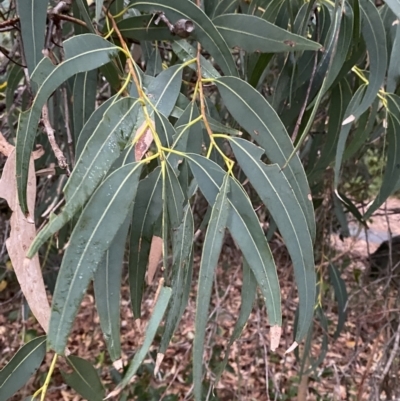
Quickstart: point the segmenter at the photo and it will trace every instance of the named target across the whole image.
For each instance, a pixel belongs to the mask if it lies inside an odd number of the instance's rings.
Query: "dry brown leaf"
[[[158,374],[160,366],[164,358],[165,354],[161,353],[158,353],[156,358],[156,362],[154,370],[154,376],[156,376]]]
[[[153,140],[152,129],[148,126],[147,121],[144,121],[137,131],[136,135],[140,137],[138,141],[135,146],[135,160],[137,161],[141,160],[149,148]],[[150,120],[153,130],[155,126],[155,125],[153,120]]]
[[[149,285],[152,283],[155,274],[159,263],[162,257],[163,245],[163,240],[162,238],[157,236],[153,236],[152,239],[150,251],[149,258],[147,273],[147,281]]]
[[[271,345],[270,346],[272,351],[274,351],[278,348],[281,336],[282,329],[281,326],[275,325],[270,328],[270,341]]]
[[[16,160],[15,149],[10,154],[5,164],[0,182],[0,196],[6,200],[12,212],[10,223],[11,230],[10,236],[6,241],[7,250],[22,291],[34,315],[42,327],[47,333],[50,316],[50,308],[46,293],[39,261],[38,255],[29,260],[24,263],[26,253],[36,234],[36,230],[32,218],[26,218],[22,212],[18,202],[16,176]],[[36,191],[36,181],[33,158],[33,155],[30,160],[27,191],[27,199],[29,215],[33,216],[35,203]]]

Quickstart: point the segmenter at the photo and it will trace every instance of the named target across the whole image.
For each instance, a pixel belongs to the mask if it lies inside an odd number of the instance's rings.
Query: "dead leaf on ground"
[[[38,256],[24,262],[25,256],[36,234],[35,224],[28,221],[21,210],[18,201],[16,177],[16,156],[14,148],[8,158],[5,164],[0,182],[0,196],[6,200],[12,212],[10,223],[11,230],[10,236],[6,241],[6,247],[19,283],[22,291],[34,315],[42,327],[47,333],[50,316],[50,308],[46,293]],[[36,182],[33,155],[30,160],[27,191],[27,198],[29,215],[33,217],[34,213],[36,191]]]

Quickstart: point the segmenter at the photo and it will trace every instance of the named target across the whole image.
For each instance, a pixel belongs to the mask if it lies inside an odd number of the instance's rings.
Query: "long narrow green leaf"
[[[150,84],[147,89],[147,95],[158,111],[167,117],[169,116],[176,103],[179,94],[182,81],[182,69],[180,65],[176,65],[169,68],[158,75]]]
[[[190,205],[187,205],[185,209],[182,223],[177,230],[173,232],[173,255],[172,278],[172,297],[166,318],[164,331],[158,353],[165,354],[167,348],[174,332],[182,316],[184,310],[187,304],[191,279],[192,271],[192,254],[194,230],[193,227],[193,217]]]
[[[185,40],[180,40],[172,43],[172,49],[174,52],[183,63],[193,58],[196,58],[197,54],[197,49],[191,45]],[[200,55],[201,74],[203,78],[217,78],[221,76],[218,72],[207,59]],[[187,66],[197,72],[197,64],[194,63]]]
[[[396,25],[396,34],[391,53],[388,71],[386,88],[387,92],[394,92],[400,80],[400,25]],[[399,7],[400,9],[400,2]]]
[[[228,46],[223,38],[207,15],[190,0],[149,0],[145,1],[139,0],[135,0],[130,3],[130,7],[138,8],[138,9],[150,12],[156,12],[163,11],[171,21],[173,23],[182,18],[190,20],[194,23],[195,27],[192,36],[203,45],[212,56],[225,74],[236,76],[237,72],[236,67]]]
[[[27,3],[23,0],[17,0],[17,8],[20,20],[21,33],[24,51],[24,54],[30,76],[43,56],[42,51],[44,47],[47,14],[48,0],[33,0]]]
[[[384,173],[380,190],[374,201],[370,206],[365,214],[364,219],[366,220],[371,217],[373,213],[381,206],[394,191],[400,175],[400,97],[390,93],[387,97],[387,120],[388,126],[386,130],[388,147],[385,173]]]
[[[61,265],[53,298],[52,311],[47,344],[59,354],[63,354],[65,349],[70,329],[82,298],[89,283],[101,260],[120,227],[126,218],[136,195],[142,165],[138,163],[130,163],[118,169],[104,180],[88,202],[79,219],[73,231]]]
[[[334,173],[334,187],[337,188],[339,184],[340,172],[343,157],[345,146],[352,123],[347,124],[342,126],[340,132],[336,150],[335,164]],[[346,110],[345,115],[350,115],[352,110],[356,109],[360,103],[366,89],[365,85],[363,85],[358,88],[356,92],[353,96]]]
[[[105,390],[97,372],[93,365],[84,359],[72,355],[66,359],[74,371],[70,374],[62,372],[62,375],[67,385],[68,385],[72,388],[86,400],[91,401],[102,401],[105,394]]]
[[[76,160],[79,160],[83,150],[90,138],[96,131],[104,116],[106,112],[112,104],[116,102],[116,98],[117,97],[113,96],[101,104],[90,116],[78,134],[76,145],[75,154]]]
[[[154,17],[151,15],[142,15],[138,16],[130,17],[124,19],[118,23],[118,27],[122,35],[126,38],[132,39],[140,41],[170,40],[171,41],[176,40],[176,36],[171,33],[167,26],[163,24],[155,25],[154,21]]]
[[[105,253],[97,269],[94,274],[94,286],[96,305],[100,321],[101,327],[110,357],[114,361],[121,357],[120,330],[120,298],[122,274],[122,270],[126,245],[126,240],[130,225],[130,220],[126,219],[119,229],[109,248]]]
[[[19,84],[24,76],[23,68],[15,64],[11,68],[8,75],[7,81],[6,96],[5,101],[7,113],[7,119],[8,125],[13,136],[15,132],[14,124],[17,119],[15,115],[11,110],[11,106],[13,105],[15,92]]]
[[[337,84],[331,93],[331,98],[328,113],[330,117],[328,122],[327,139],[325,144],[320,152],[320,157],[315,165],[309,165],[310,171],[308,175],[309,181],[312,182],[319,177],[334,159],[337,144],[344,114],[352,95],[350,87],[347,80],[344,80]]]
[[[69,78],[78,73],[91,70],[107,63],[117,54],[118,48],[98,35],[88,34],[76,36],[64,41],[65,61],[55,67],[48,58],[43,58],[35,69],[31,78],[39,87],[31,108],[25,112],[20,114],[17,135],[16,151],[17,165],[16,171],[18,190],[18,196],[21,208],[24,214],[28,213],[26,194],[27,179],[29,162],[41,113],[42,108],[46,101],[53,91]]]
[[[322,46],[318,43],[314,42],[301,36],[289,32],[261,18],[255,16],[242,14],[226,14],[218,17],[213,20],[218,30],[231,48],[237,46],[248,52],[259,52],[270,53],[287,52],[303,50],[319,50]]]
[[[46,336],[41,336],[32,340],[19,349],[12,359],[10,361],[0,372],[0,401],[6,401],[16,393],[19,389],[23,387],[40,366],[46,353]]]
[[[264,151],[246,140],[238,138],[232,138],[230,143],[238,162],[263,202],[270,212],[279,229],[289,251],[294,267],[296,281],[298,288],[300,304],[299,311],[299,324],[295,339],[298,343],[304,338],[312,322],[316,289],[316,281],[312,243],[303,211],[298,203],[288,182],[277,165],[265,165],[260,159]]]
[[[137,112],[139,107],[137,101],[132,98],[126,97],[116,102],[109,107],[103,116],[89,140],[86,144],[78,161],[64,189],[66,204],[62,212],[50,221],[49,224],[42,229],[33,242],[26,257],[30,258],[34,255],[48,238],[63,227],[76,213],[82,207],[105,176],[112,164],[119,156],[129,138],[136,123]]]
[[[203,246],[199,275],[196,305],[195,334],[193,348],[193,379],[195,400],[202,401],[202,386],[204,342],[209,310],[209,306],[211,295],[214,273],[217,266],[224,238],[229,212],[229,204],[227,196],[229,192],[229,188],[230,184],[229,175],[225,175],[223,182],[212,209],[209,225],[206,234]]]
[[[252,271],[249,266],[249,265],[245,259],[243,259],[243,282],[241,290],[241,305],[239,315],[234,328],[230,339],[225,351],[224,360],[216,367],[216,382],[218,382],[224,371],[228,361],[230,349],[234,342],[240,337],[252,311],[254,301],[256,298],[257,286],[257,282]]]
[[[351,115],[356,119],[365,112],[375,99],[384,81],[387,65],[386,38],[384,27],[378,11],[373,1],[371,0],[360,0],[362,19],[362,33],[367,49],[369,57],[369,82],[362,101],[357,108],[351,111]]]
[[[73,94],[73,134],[76,142],[83,127],[95,109],[97,82],[97,69],[91,71],[77,74],[74,81]]]
[[[240,248],[245,258],[248,262],[253,272],[262,293],[267,309],[271,326],[277,325],[280,326],[282,320],[280,306],[280,289],[276,269],[269,246],[254,210],[246,193],[236,180],[231,180],[229,197],[230,209],[231,211],[228,218],[228,228],[232,236]],[[189,161],[191,169],[203,194],[210,205],[214,204],[217,195],[222,184],[225,173],[216,163],[199,155],[192,154],[188,154],[187,158]]]
[[[178,228],[181,224],[183,217],[183,204],[185,197],[180,184],[172,166],[170,165],[169,161],[166,162],[165,187],[165,191],[166,199],[163,200],[167,202],[166,203],[168,212],[168,216],[171,226],[172,231]]]
[[[236,10],[238,6],[239,1],[237,0],[221,0],[217,5],[214,10],[211,16],[212,19],[219,16],[220,15],[224,15],[230,13],[234,13]]]
[[[268,157],[273,163],[277,163],[280,167],[284,166],[293,150],[293,145],[288,135],[286,130],[277,114],[261,94],[244,81],[233,77],[222,77],[215,81],[226,106],[230,113],[251,136],[257,142],[264,148]],[[306,177],[303,167],[298,156],[294,155],[287,166],[282,172],[286,176],[306,217],[308,227],[313,241],[315,240],[315,221],[309,186]]]
[[[135,318],[140,318],[141,314],[140,309],[144,286],[144,281],[152,237],[154,224],[160,215],[162,208],[162,199],[161,172],[160,168],[156,168],[153,172],[148,175],[144,180],[140,181],[133,211],[129,244],[129,281],[131,301],[133,313]]]
[[[160,292],[152,314],[145,332],[144,342],[143,343],[139,350],[137,350],[133,359],[130,363],[128,368],[122,380],[118,385],[117,389],[121,390],[128,385],[130,381],[136,373],[139,367],[143,361],[151,345],[156,334],[158,328],[166,310],[172,293],[171,288],[167,287],[162,287]]]
[[[400,18],[400,1],[398,0],[385,0],[385,2],[390,8],[393,12],[395,15],[396,13],[397,18]]]
[[[334,336],[335,339],[337,339],[341,332],[343,328],[346,321],[347,315],[347,303],[348,297],[345,283],[343,279],[342,279],[338,270],[331,262],[328,266],[329,273],[329,277],[332,285],[334,289],[335,297],[338,304],[338,322]]]

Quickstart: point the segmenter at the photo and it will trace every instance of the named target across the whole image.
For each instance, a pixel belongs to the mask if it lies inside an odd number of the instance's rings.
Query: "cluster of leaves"
[[[310,350],[311,325],[317,301],[317,318],[328,332],[316,281],[313,246],[316,236],[313,199],[323,196],[324,173],[333,166],[336,209],[352,211],[363,224],[398,186],[400,155],[397,145],[400,138],[400,98],[396,94],[398,77],[400,2],[393,0],[377,8],[371,0],[328,1],[238,0],[205,0],[197,4],[189,0],[97,1],[90,7],[82,0],[49,4],[47,0],[33,0],[30,8],[20,0],[12,4],[2,28],[11,30],[10,41],[16,63],[7,62],[6,108],[9,139],[16,135],[15,147],[3,153],[9,157],[1,180],[2,197],[16,201],[11,235],[16,235],[17,225],[38,222],[38,212],[52,211],[49,219],[33,240],[16,250],[13,266],[30,307],[48,335],[26,344],[0,374],[1,400],[13,394],[39,366],[47,347],[63,356],[66,352],[69,332],[89,283],[93,281],[100,322],[111,360],[117,360],[121,354],[119,310],[122,268],[127,242],[129,246],[129,281],[134,318],[140,318],[145,276],[150,285],[161,258],[164,272],[143,343],[110,396],[122,391],[139,369],[163,319],[164,323],[157,364],[157,369],[187,305],[192,280],[194,228],[193,209],[194,195],[200,190],[209,204],[208,227],[205,235],[199,274],[193,358],[194,399],[202,400],[203,350],[213,278],[227,229],[243,254],[242,305],[230,344],[238,338],[247,320],[258,288],[265,302],[271,329],[271,350],[278,346],[282,321],[280,291],[274,259],[250,199],[238,176],[249,182],[265,206],[273,228],[280,231],[292,260],[299,297],[294,347],[307,336],[305,351]],[[341,165],[351,161],[379,136],[386,137],[386,166],[379,194],[362,217],[342,189]],[[50,309],[47,303],[38,255],[43,245],[52,246],[52,237],[58,233],[59,248],[65,247]],[[88,399],[101,399],[106,395],[94,369],[78,357],[68,357],[75,372],[64,379]],[[331,264],[328,269],[339,304],[338,336],[344,324],[346,295],[338,270]],[[34,158],[41,157],[35,162],[46,176],[42,201],[34,208]],[[61,198],[66,202],[60,213],[55,207]],[[42,152],[34,157],[34,145],[42,145]],[[48,380],[36,395],[45,394]],[[27,271],[36,271],[34,281]],[[223,371],[227,356],[217,375]]]

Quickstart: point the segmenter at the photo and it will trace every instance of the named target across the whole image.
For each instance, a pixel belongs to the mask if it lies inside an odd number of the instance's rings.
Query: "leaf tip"
[[[156,362],[154,372],[154,376],[156,376],[158,374],[160,366],[164,358],[165,354],[161,353],[158,353],[156,358]]]
[[[355,120],[355,116],[353,114],[351,115],[345,119],[342,123],[342,126],[346,125],[354,121]]]
[[[290,347],[285,351],[285,355],[292,352],[293,351],[297,348],[298,344],[295,340]]]
[[[281,336],[282,329],[281,326],[275,325],[273,326],[272,326],[270,330],[271,340],[270,339],[271,344],[270,346],[272,351],[274,351],[278,348]]]

